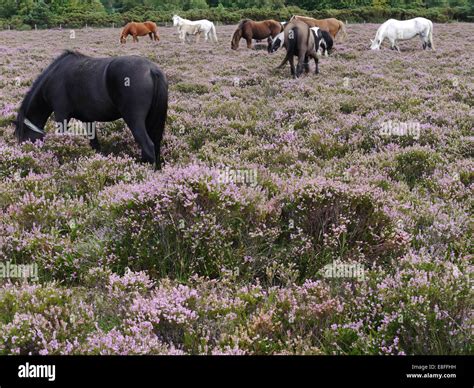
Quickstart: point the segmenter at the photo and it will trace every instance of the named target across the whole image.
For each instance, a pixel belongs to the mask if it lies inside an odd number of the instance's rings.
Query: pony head
[[[44,138],[45,134],[44,130],[35,125],[24,116],[23,112],[20,112],[17,118],[14,122],[15,126],[15,135],[19,143],[26,141],[29,141],[33,142],[37,140],[40,140]]]
[[[269,51],[267,52],[272,53],[276,51],[282,47],[284,43],[284,32],[282,32],[277,35],[273,39],[270,43],[269,41],[268,50]]]
[[[126,37],[122,34],[120,37],[120,42],[121,44],[125,44],[126,42]]]
[[[370,49],[373,50],[379,50],[382,42],[380,38],[377,37],[373,40],[371,40],[371,44]]]
[[[236,31],[234,33],[232,37],[231,44],[231,49],[233,50],[237,50],[239,46],[239,42],[242,36],[242,31],[240,27],[238,27]]]

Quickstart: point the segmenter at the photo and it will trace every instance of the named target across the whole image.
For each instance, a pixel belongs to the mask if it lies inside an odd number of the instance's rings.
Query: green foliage
[[[439,157],[435,154],[426,150],[420,149],[414,149],[401,154],[396,157],[396,164],[397,162],[396,171],[397,177],[404,181],[412,188],[419,182],[428,176],[432,174],[436,166],[436,163],[439,162]]]
[[[33,27],[44,28],[61,25],[65,27],[100,26],[121,25],[131,21],[140,21],[151,20],[162,23],[169,22],[174,13],[179,12],[181,16],[191,19],[205,18],[222,23],[235,23],[243,18],[287,20],[294,14],[303,14],[319,18],[335,17],[343,21],[358,22],[380,22],[390,18],[404,19],[420,16],[426,17],[435,22],[445,22],[451,20],[471,21],[473,16],[473,6],[469,0],[322,0],[317,2],[313,0],[168,0],[83,0],[0,0],[0,28],[27,29],[27,25]]]
[[[186,93],[192,93],[200,95],[203,94],[209,93],[210,90],[208,86],[204,84],[190,83],[181,82],[176,85],[177,89],[181,92]]]

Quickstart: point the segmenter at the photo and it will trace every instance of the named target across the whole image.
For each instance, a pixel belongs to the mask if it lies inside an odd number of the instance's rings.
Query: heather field
[[[388,50],[386,43],[381,51],[368,50],[378,24],[348,25],[348,40],[336,42],[334,54],[320,60],[320,74],[291,79],[289,67],[275,71],[285,52],[270,55],[264,50],[247,50],[243,40],[239,51],[230,50],[230,38],[236,26],[218,26],[219,44],[180,45],[175,29],[160,27],[161,40],[157,45],[142,37],[138,44],[119,45],[119,29],[0,31],[0,354],[472,354],[472,232],[474,60],[474,24],[434,24],[434,51],[422,51],[420,39],[400,43],[401,53]],[[98,124],[98,138],[103,148],[98,154],[84,137],[56,133],[51,121],[44,142],[16,144],[12,121],[23,97],[37,75],[66,47],[94,56],[140,55],[158,63],[169,79],[169,113],[162,150],[165,166],[158,172],[139,161],[139,150],[123,121]],[[23,268],[22,278],[12,270]]]

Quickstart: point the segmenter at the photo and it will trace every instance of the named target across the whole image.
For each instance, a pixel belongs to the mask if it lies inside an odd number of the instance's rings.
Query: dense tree
[[[264,10],[278,10],[287,7],[298,7],[305,10],[319,12],[330,9],[343,10],[350,10],[345,15],[351,17],[350,9],[365,7],[375,7],[376,11],[392,9],[405,10],[436,7],[465,7],[465,14],[472,14],[474,0],[0,0],[0,19],[7,19],[14,25],[22,24],[35,25],[47,25],[52,21],[56,23],[63,21],[66,25],[71,22],[79,25],[89,21],[93,24],[98,25],[114,22],[120,23],[129,19],[137,19],[159,15],[164,12],[185,11],[191,11],[194,16],[198,15],[205,16],[207,12],[213,12],[212,15],[220,15],[221,20],[235,19],[235,14],[231,17],[224,16],[241,9],[253,9],[250,13],[257,17],[264,16]],[[443,15],[439,20],[448,17]],[[368,11],[369,19],[372,11]],[[398,15],[404,16],[398,10]],[[463,20],[470,20],[468,16]],[[120,14],[127,15],[122,18]],[[258,9],[262,10],[262,14]]]

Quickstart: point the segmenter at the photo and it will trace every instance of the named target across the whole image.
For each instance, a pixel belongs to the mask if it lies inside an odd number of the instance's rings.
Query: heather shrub
[[[54,154],[50,152],[41,152],[41,145],[26,144],[20,149],[17,147],[8,145],[4,143],[0,145],[0,175],[2,179],[14,176],[25,177],[29,172],[40,173],[45,173],[53,167],[58,164],[58,162]]]
[[[367,186],[357,187],[352,187],[342,182],[323,179],[317,179],[310,181],[294,182],[294,188],[285,196],[282,206],[282,220],[285,238],[305,243],[306,251],[299,251],[298,260],[306,260],[306,265],[315,269],[329,259],[357,257],[370,262],[377,257],[386,262],[401,252],[406,243],[402,234],[398,232],[395,223],[384,210],[380,198],[380,192]]]
[[[0,347],[0,354],[39,354],[43,355],[52,354],[70,354],[77,350],[78,344],[83,341],[88,332],[94,330],[94,316],[91,306],[75,298],[72,291],[58,288],[55,284],[40,286],[26,286],[19,288],[11,284],[6,284],[0,290],[0,323],[2,340]]]
[[[105,155],[128,156],[138,161],[140,158],[141,152],[137,144],[134,139],[130,129],[128,128],[123,120],[118,120],[110,123],[104,123],[98,128],[96,136],[99,143],[99,147],[100,153]]]
[[[193,272],[216,276],[223,265],[230,265],[236,258],[231,254],[242,242],[241,235],[260,217],[257,205],[253,202],[261,196],[258,190],[218,182],[218,171],[196,165],[185,168],[169,169],[163,175],[143,184],[120,186],[103,192],[101,200],[102,206],[114,215],[112,231],[115,237],[110,240],[109,250],[116,259],[118,267],[145,268],[161,276],[171,274],[180,277]]]
[[[401,153],[396,157],[395,176],[400,179],[406,182],[411,189],[418,183],[422,182],[425,178],[433,173],[436,165],[441,159],[434,153],[426,149],[413,149]]]
[[[128,157],[120,157],[96,155],[92,157],[86,158],[82,157],[75,160],[62,166],[56,174],[58,183],[63,194],[79,197],[84,196],[92,199],[102,190],[106,187],[120,183],[135,182],[139,182],[145,179],[150,175],[152,170],[149,166],[137,163],[132,159]]]
[[[95,152],[90,146],[88,140],[84,137],[65,134],[50,133],[44,138],[43,149],[52,153],[58,161],[61,164],[74,161],[80,157],[91,157]]]
[[[399,261],[399,265],[389,277],[385,271],[380,269],[370,275],[370,281],[355,289],[345,288],[348,293],[345,313],[350,317],[348,321],[332,325],[327,335],[328,346],[339,354],[438,354],[469,353],[472,349],[466,340],[472,320],[469,311],[470,292],[467,280],[473,270],[462,258],[453,256],[449,258],[435,257],[427,252],[416,253],[410,252]]]
[[[0,74],[0,263],[37,265],[39,277],[0,279],[0,354],[472,354],[471,338],[472,214],[472,93],[470,79],[472,39],[451,39],[473,35],[471,24],[435,25],[435,51],[422,51],[418,40],[400,42],[401,53],[384,48],[378,52],[367,50],[378,24],[349,24],[347,40],[336,42],[336,51],[320,60],[320,75],[308,74],[294,81],[287,68],[274,70],[285,53],[268,54],[263,50],[247,50],[243,41],[238,51],[229,50],[229,39],[236,27],[217,24],[218,44],[187,45],[178,55],[176,29],[160,25],[160,45],[141,39],[139,44],[120,45],[109,39],[110,29],[77,29],[74,48],[86,47],[92,56],[141,55],[159,64],[169,78],[169,111],[161,149],[164,165],[160,172],[140,161],[140,150],[124,120],[98,124],[99,151],[92,148],[86,138],[57,134],[50,119],[43,142],[17,144],[11,122],[28,88],[68,38],[62,30],[49,30],[48,35],[8,31],[0,36],[0,51],[4,60]],[[172,11],[158,13],[148,8],[90,19],[96,26],[103,21],[121,23],[121,17],[169,21]],[[366,18],[388,18],[384,10],[315,10],[315,17]],[[183,16],[237,22],[246,12],[217,9],[189,10]],[[302,10],[254,10],[252,16],[285,18]],[[411,10],[396,10],[401,18],[416,16]],[[252,179],[239,180],[237,171],[246,171]],[[425,66],[434,59],[438,66]]]

